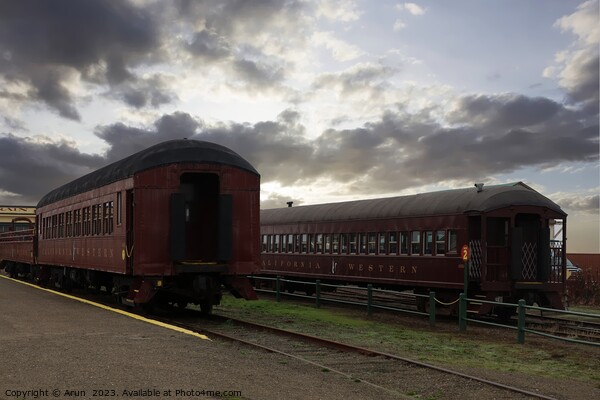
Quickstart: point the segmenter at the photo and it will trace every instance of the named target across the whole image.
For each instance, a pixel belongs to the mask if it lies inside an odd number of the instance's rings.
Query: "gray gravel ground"
[[[306,364],[222,342],[205,340],[153,325],[14,282],[0,277],[0,399],[61,399],[89,399],[114,398],[140,399],[177,398],[306,399],[392,399],[403,396],[382,391]],[[238,391],[242,394],[218,397],[216,391]],[[176,395],[177,390],[185,390],[185,394]]]

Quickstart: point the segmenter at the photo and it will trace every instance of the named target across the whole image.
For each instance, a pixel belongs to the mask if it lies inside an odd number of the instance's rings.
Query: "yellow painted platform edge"
[[[0,274],[1,278],[12,281],[54,294],[84,303],[90,305],[136,319],[148,323],[196,337],[206,340],[212,340],[206,336],[190,330],[154,320],[125,311],[100,304],[89,300],[83,299],[70,295],[53,290],[41,287],[37,285],[11,278]]]

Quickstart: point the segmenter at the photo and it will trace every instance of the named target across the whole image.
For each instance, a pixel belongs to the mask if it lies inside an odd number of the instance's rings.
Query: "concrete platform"
[[[168,398],[290,399],[367,399],[392,398],[390,394],[334,374],[321,371],[315,367],[275,355],[256,351],[230,343],[207,340],[140,321],[13,281],[0,276],[0,399],[95,399],[111,397],[150,399]]]

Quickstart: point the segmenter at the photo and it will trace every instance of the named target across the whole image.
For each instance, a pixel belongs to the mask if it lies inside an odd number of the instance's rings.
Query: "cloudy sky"
[[[262,175],[262,208],[282,206],[291,199],[298,205],[403,194],[472,186],[475,181],[488,184],[524,181],[562,206],[568,213],[569,252],[600,252],[599,219],[599,0],[579,1],[491,0],[417,1],[413,2],[354,0],[216,0],[212,1],[106,0],[0,0],[0,205],[35,204],[48,190],[158,142],[185,137],[216,142],[228,146],[250,161]]]

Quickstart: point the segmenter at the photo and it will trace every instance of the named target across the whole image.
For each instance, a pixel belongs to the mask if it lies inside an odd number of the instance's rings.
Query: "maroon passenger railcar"
[[[37,208],[37,237],[36,262],[30,270],[33,277],[67,289],[74,284],[108,287],[128,304],[148,304],[151,300],[182,304],[197,303],[207,312],[220,301],[222,285],[231,290],[234,294],[248,299],[256,297],[246,276],[257,271],[259,264],[259,208],[260,176],[250,163],[229,149],[212,143],[192,140],[173,140],[156,145],[80,178],[51,192],[41,199]]]
[[[562,298],[566,265],[564,230],[559,240],[551,240],[551,230],[557,222],[566,228],[566,215],[558,205],[523,183],[491,186],[437,192],[397,197],[265,210],[261,211],[262,259],[262,273],[304,281],[319,279],[323,282],[365,284],[396,290],[412,289],[417,293],[436,292],[436,297],[448,301],[455,300],[464,289],[464,272],[460,249],[467,243],[471,249],[468,289],[469,297],[478,296],[493,301],[514,302],[524,297],[528,302],[563,309]],[[490,312],[488,305],[478,310],[483,313]]]

